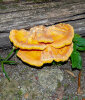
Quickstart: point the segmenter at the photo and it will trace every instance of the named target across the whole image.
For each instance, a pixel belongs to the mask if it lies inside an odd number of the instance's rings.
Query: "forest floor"
[[[81,79],[81,88],[83,92],[84,93],[79,95],[77,94],[78,82],[78,75],[79,71],[77,70],[72,70],[71,67],[70,61],[67,62],[62,65],[58,64],[59,65],[47,64],[45,65],[41,68],[36,68],[26,64],[22,62],[15,54],[10,60],[13,60],[17,62],[19,64],[15,65],[4,65],[5,69],[5,70],[8,74],[11,80],[10,83],[7,79],[3,73],[0,65],[0,100],[82,100],[82,98],[85,98],[85,53],[81,53],[83,60],[83,65]],[[11,50],[4,50],[0,49],[0,54],[2,57],[6,57]],[[76,78],[71,75],[67,72],[67,70],[71,71],[76,77]]]

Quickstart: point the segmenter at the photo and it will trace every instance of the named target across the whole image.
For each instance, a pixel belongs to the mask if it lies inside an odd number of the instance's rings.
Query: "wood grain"
[[[0,4],[0,48],[6,47],[10,47],[11,45],[11,44],[8,37],[9,35],[10,30],[15,29],[22,29],[20,28],[28,29],[36,25],[44,25],[48,26],[53,24],[62,23],[68,23],[72,25],[74,27],[75,33],[82,34],[80,35],[85,36],[84,31],[85,33],[85,0],[67,0],[67,2],[63,1],[65,0],[60,0],[60,2],[56,1],[55,2],[39,3],[30,3],[26,2],[14,3],[5,3],[4,5]]]

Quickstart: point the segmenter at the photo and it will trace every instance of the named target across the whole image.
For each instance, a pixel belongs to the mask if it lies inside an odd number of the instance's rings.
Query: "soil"
[[[81,79],[81,88],[83,92],[83,94],[77,94],[78,82],[78,76],[79,70],[72,70],[71,68],[71,64],[70,60],[69,60],[61,65],[62,64],[46,64],[41,68],[37,68],[24,63],[15,55],[14,54],[10,60],[13,60],[17,62],[17,65],[10,65],[4,64],[5,70],[8,74],[8,77],[9,75],[11,81],[9,82],[5,76],[1,69],[1,64],[0,67],[0,100],[82,100],[82,98],[85,98],[85,63],[85,53],[81,53],[81,54],[83,61],[83,65]],[[6,57],[11,50],[12,49],[2,50],[1,48],[0,53],[0,54],[2,57]],[[68,70],[72,72],[76,77],[76,78],[69,74],[66,70]]]

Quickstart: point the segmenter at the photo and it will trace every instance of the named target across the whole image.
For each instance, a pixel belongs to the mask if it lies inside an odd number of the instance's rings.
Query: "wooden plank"
[[[78,0],[76,0],[76,3],[74,0],[70,0],[67,2],[66,2],[62,0],[60,2],[56,2],[40,3],[36,4],[36,3],[29,4],[28,2],[14,3],[5,3],[4,6],[5,7],[4,9],[0,8],[0,48],[5,47],[10,47],[11,45],[10,41],[9,43],[9,38],[8,38],[10,30],[15,29],[22,29],[20,28],[29,29],[29,28],[34,26],[37,25],[42,25],[40,24],[48,26],[53,24],[62,23],[67,23],[71,24],[74,28],[75,29],[75,33],[76,33],[80,34],[84,36],[85,28],[85,0],[81,0],[81,2]],[[1,7],[1,3],[0,5]]]
[[[0,35],[0,49],[3,48],[5,49],[8,48],[10,49],[12,45],[11,46],[11,41],[10,43],[8,36],[9,38],[9,34],[7,33],[3,33],[1,34]]]

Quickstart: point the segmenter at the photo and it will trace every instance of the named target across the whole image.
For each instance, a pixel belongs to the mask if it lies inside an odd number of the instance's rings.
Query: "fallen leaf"
[[[28,93],[25,93],[24,98],[27,99],[28,99]]]
[[[65,70],[65,71],[75,78],[76,78],[76,77],[73,72],[69,71],[70,70]]]
[[[82,100],[85,100],[85,98],[82,98]]]

